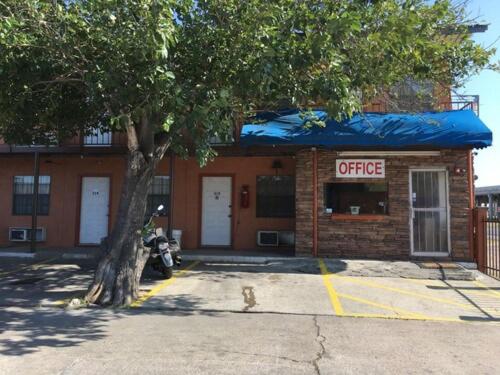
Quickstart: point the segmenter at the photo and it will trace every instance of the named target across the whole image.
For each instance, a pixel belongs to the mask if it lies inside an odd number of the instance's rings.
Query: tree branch
[[[134,124],[130,120],[129,118],[126,128],[127,135],[128,149],[132,152],[139,150],[139,142],[136,130]]]

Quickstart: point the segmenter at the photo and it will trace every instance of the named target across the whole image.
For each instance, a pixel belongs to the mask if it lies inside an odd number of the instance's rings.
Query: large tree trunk
[[[86,300],[90,303],[119,306],[128,305],[138,298],[140,278],[146,262],[149,256],[149,249],[143,246],[141,232],[143,226],[147,200],[147,195],[152,182],[157,164],[164,153],[152,155],[146,159],[143,153],[137,150],[129,150],[125,178],[123,185],[117,217],[112,231],[109,237],[104,240],[102,245],[103,255],[98,265],[93,282],[87,291]]]

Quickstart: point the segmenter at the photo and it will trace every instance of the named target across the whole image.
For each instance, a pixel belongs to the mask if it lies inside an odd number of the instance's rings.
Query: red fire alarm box
[[[240,207],[243,208],[247,208],[249,207],[250,199],[249,186],[247,185],[243,185],[241,190],[240,197]]]

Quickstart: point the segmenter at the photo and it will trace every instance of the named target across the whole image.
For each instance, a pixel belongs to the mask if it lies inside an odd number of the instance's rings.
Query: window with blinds
[[[170,181],[169,176],[155,176],[147,199],[147,207],[146,212],[147,218],[156,211],[159,205],[163,205],[164,209],[158,214],[161,216],[166,216],[169,210],[170,192]]]
[[[32,204],[34,188],[34,176],[14,176],[13,197],[13,215],[32,215]],[[37,215],[49,215],[50,187],[51,180],[50,176],[39,176],[38,196]]]

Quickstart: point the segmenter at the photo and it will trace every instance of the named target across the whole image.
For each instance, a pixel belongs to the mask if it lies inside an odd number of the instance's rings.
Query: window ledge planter
[[[333,213],[335,214],[331,214],[331,220],[334,221],[381,221],[385,220],[389,217],[388,215],[372,214],[361,214],[357,215],[347,214]]]

